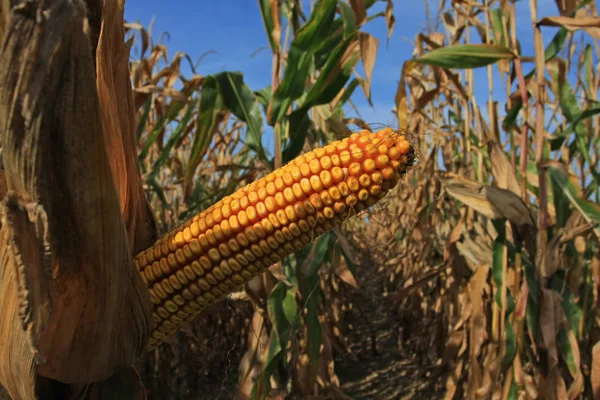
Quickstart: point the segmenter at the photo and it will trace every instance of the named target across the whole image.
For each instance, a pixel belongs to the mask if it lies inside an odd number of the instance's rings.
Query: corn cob
[[[339,225],[348,217],[376,203],[396,184],[400,176],[414,161],[414,151],[404,135],[387,128],[374,133],[364,130],[299,156],[288,164],[226,197],[161,238],[150,248],[135,256],[135,265],[148,286],[153,308],[154,329],[147,345],[148,350],[155,347],[210,305],[222,299],[268,267],[302,248],[323,233]]]

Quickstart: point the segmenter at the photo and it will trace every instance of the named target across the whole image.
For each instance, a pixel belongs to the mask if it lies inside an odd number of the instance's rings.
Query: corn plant
[[[420,33],[416,39],[415,57],[405,63],[395,101],[399,123],[416,132],[433,132],[419,137],[423,157],[421,168],[398,194],[398,202],[393,207],[398,247],[385,256],[420,254],[404,258],[396,272],[399,286],[390,297],[406,308],[415,300],[434,312],[426,314],[423,326],[438,347],[433,352],[418,344],[415,351],[450,370],[446,382],[446,398],[590,398],[598,395],[596,334],[597,328],[596,300],[600,209],[598,205],[598,87],[597,8],[591,1],[556,2],[558,16],[537,19],[539,5],[533,0],[529,4],[533,29],[534,54],[523,54],[516,31],[517,8],[514,2],[440,2],[439,13],[442,31]],[[475,79],[474,69],[487,69],[489,99],[484,103],[474,95],[482,80]],[[503,106],[491,95],[499,84],[507,95]],[[542,33],[552,38],[544,49]],[[417,223],[418,234],[409,228]]]

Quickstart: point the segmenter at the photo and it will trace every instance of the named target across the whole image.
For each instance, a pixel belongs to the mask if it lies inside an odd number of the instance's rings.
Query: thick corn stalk
[[[323,233],[337,227],[347,218],[380,200],[414,161],[415,152],[404,135],[387,128],[374,133],[365,130],[302,155],[263,178],[252,183],[223,199],[164,236],[151,247],[135,256],[135,264],[148,286],[153,307],[153,319],[155,326],[147,346],[148,351],[155,347],[210,305],[222,299],[268,267],[307,245]]]

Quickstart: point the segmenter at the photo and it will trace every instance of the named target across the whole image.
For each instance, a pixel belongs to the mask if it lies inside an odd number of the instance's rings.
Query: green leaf
[[[357,27],[356,18],[353,10],[347,3],[343,1],[338,1],[338,5],[340,9],[340,16],[344,26],[344,30],[345,34],[350,34],[356,31]]]
[[[501,289],[503,287],[504,277],[503,273],[505,245],[505,220],[494,220],[493,223],[497,232],[497,236],[493,243],[492,252],[492,276],[497,289],[496,288],[495,299],[497,304],[501,307],[503,307]]]
[[[168,159],[175,144],[179,142],[182,138],[191,119],[193,115],[193,112],[196,106],[197,102],[191,102],[188,106],[186,111],[183,117],[175,129],[170,136],[161,153],[154,163],[153,163],[150,175],[155,175]]]
[[[275,92],[271,101],[271,108],[268,114],[268,124],[272,126],[277,122],[281,120],[295,100],[301,96],[304,92],[306,81],[313,66],[313,58],[311,53],[304,51],[292,46],[288,54],[288,62],[285,69],[284,77],[280,85]]]
[[[275,22],[272,4],[272,0],[258,0],[261,15],[269,43],[273,53],[280,53],[280,43],[278,42],[273,34],[275,27]]]
[[[562,27],[555,35],[548,45],[545,50],[545,63],[551,60],[558,55],[558,54],[562,49],[566,41],[568,34],[568,30]]]
[[[301,108],[294,111],[289,117],[289,132],[290,140],[282,152],[282,159],[285,164],[290,161],[300,154],[304,145],[307,134],[310,124],[310,120],[307,109]]]
[[[266,115],[268,104],[270,103],[272,96],[272,87],[273,86],[269,85],[264,88],[256,91],[254,91],[254,96],[259,103],[263,106],[263,110]]]
[[[335,110],[332,112],[339,112],[342,108],[350,99],[356,89],[360,84],[360,82],[358,78],[354,78],[346,87],[344,93],[340,98]]]
[[[246,85],[243,80],[243,75],[239,72],[222,72],[214,76],[219,85],[221,95],[227,108],[231,110],[234,115],[247,124],[247,130],[246,143],[262,160],[266,160],[265,152],[261,141],[263,120],[259,104],[252,92]]]
[[[315,244],[314,251],[310,267],[307,272],[307,276],[315,275],[318,270],[325,259],[327,251],[331,246],[331,233],[327,232],[320,236]]]
[[[557,190],[560,190],[566,197],[574,208],[577,209],[587,222],[591,222],[596,224],[594,231],[599,238],[600,236],[600,230],[598,227],[600,223],[600,205],[579,197],[580,189],[576,177],[570,177],[560,169],[550,164],[547,168],[553,184],[557,186]]]
[[[189,158],[186,166],[184,180],[184,187],[187,193],[191,192],[193,177],[200,162],[208,149],[213,137],[217,113],[223,108],[223,101],[220,95],[217,81],[212,75],[206,78],[200,94],[198,109],[198,116],[196,124],[196,129]]]
[[[320,354],[321,338],[321,324],[319,318],[319,313],[318,309],[321,298],[321,293],[320,278],[318,274],[314,273],[305,277],[300,287],[301,294],[306,308],[306,313],[303,318],[307,329],[307,351],[311,366],[312,373],[318,372]]]
[[[575,361],[574,350],[569,339],[567,330],[563,326],[559,331],[557,335],[556,342],[561,355],[565,362],[571,374],[574,376],[578,373],[579,369],[579,365]]]
[[[336,0],[319,0],[315,6],[310,18],[297,33],[291,44],[283,80],[273,95],[268,116],[268,124],[272,126],[284,116],[293,102],[303,94],[307,79],[314,64],[314,53],[319,50],[331,33],[336,11]]]
[[[502,123],[502,127],[505,131],[509,131],[515,126],[516,120],[522,107],[522,99],[519,97],[513,102],[512,107],[508,110],[506,115]]]
[[[491,21],[495,39],[494,42],[498,44],[503,46],[507,46],[508,42],[504,33],[504,29],[502,20],[502,16],[503,10],[500,8],[496,8],[491,11],[490,16],[490,21]],[[508,23],[508,17],[507,19],[507,31],[510,32],[510,27]]]
[[[153,95],[149,95],[144,105],[143,111],[138,122],[136,134],[136,139],[138,143],[141,136],[145,128],[145,125],[148,119],[149,114],[151,107],[153,99]]]
[[[285,361],[283,348],[285,349],[289,340],[290,332],[293,327],[294,321],[298,313],[295,295],[295,289],[291,288],[287,288],[283,282],[278,282],[273,289],[267,301],[267,307],[269,312],[269,316],[273,326],[271,330],[268,350],[264,368],[260,375],[262,383],[266,387],[265,394],[268,393],[270,386],[270,377],[274,371],[279,362]],[[257,390],[256,382],[253,390]]]
[[[561,295],[562,305],[566,318],[569,322],[570,329],[574,332],[575,336],[578,337],[579,326],[583,314],[581,306],[577,302],[565,279],[564,274],[560,273],[553,277],[550,283],[550,287]]]
[[[575,131],[578,124],[583,120],[591,117],[594,115],[600,114],[600,102],[593,103],[585,110],[574,115],[567,129],[563,132],[565,135],[569,134]],[[575,109],[571,111],[576,111]]]
[[[511,59],[515,58],[515,54],[508,48],[500,45],[480,44],[473,44],[469,45],[459,45],[443,47],[431,51],[421,57],[415,59],[412,61],[419,63],[437,66],[444,68],[462,69],[477,68],[489,65],[503,59]]]
[[[303,103],[302,107],[306,108],[328,103],[336,97],[348,81],[354,68],[360,59],[360,50],[356,35],[351,35],[340,43],[333,52],[320,72],[316,81],[309,91]]]
[[[513,326],[507,317],[505,323],[505,354],[502,361],[502,371],[506,371],[512,364],[517,351],[517,347],[516,338]]]
[[[336,12],[337,0],[318,0],[315,5],[310,18],[297,33],[291,45],[305,51],[316,51],[322,43],[323,39],[330,35],[332,26]]]
[[[176,119],[180,112],[187,103],[188,102],[182,101],[176,101],[171,104],[166,114],[157,121],[152,131],[149,135],[147,140],[142,149],[138,158],[140,162],[144,161],[148,154],[150,149],[157,139],[167,124],[171,122]]]
[[[557,224],[558,227],[565,227],[568,220],[571,215],[572,211],[570,207],[570,201],[568,197],[561,186],[555,182],[551,182],[550,186],[553,196],[554,204],[556,212]]]

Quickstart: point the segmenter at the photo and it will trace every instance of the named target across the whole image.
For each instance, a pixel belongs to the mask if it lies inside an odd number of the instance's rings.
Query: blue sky
[[[222,0],[218,1],[186,0],[126,0],[125,17],[128,22],[138,22],[147,27],[154,17],[152,36],[157,40],[161,32],[168,32],[170,37],[163,40],[168,46],[170,58],[177,50],[186,53],[194,60],[210,50],[219,53],[206,55],[199,65],[198,74],[205,75],[225,70],[242,71],[248,86],[253,90],[258,90],[270,84],[271,64],[271,54],[256,0]],[[413,41],[418,33],[427,27],[425,5],[421,0],[397,0],[394,6],[396,21],[395,31],[387,43],[386,36],[387,29],[383,17],[368,23],[364,29],[379,39],[378,54],[373,73],[372,89],[373,109],[365,100],[361,90],[357,89],[353,99],[363,119],[369,123],[377,123],[397,125],[392,110],[402,63],[412,57]],[[531,54],[533,39],[529,9],[529,1],[521,0],[517,6],[517,23],[518,35],[525,54]],[[553,0],[538,0],[540,17],[558,14]],[[488,99],[487,84],[482,83],[477,98],[482,105]],[[546,44],[556,32],[556,28],[544,28],[544,37]],[[487,72],[485,68],[474,71],[476,78],[487,81]],[[502,103],[506,95],[502,89],[494,93],[496,99]],[[386,3],[375,4],[373,11],[383,11]],[[273,145],[266,131],[264,143],[268,148]],[[532,68],[533,64],[526,64],[526,73]],[[436,5],[431,7],[434,14]]]

